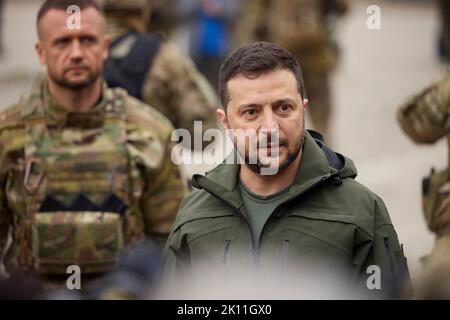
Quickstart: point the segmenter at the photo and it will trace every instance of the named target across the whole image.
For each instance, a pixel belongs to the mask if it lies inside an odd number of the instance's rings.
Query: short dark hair
[[[57,9],[66,11],[68,7],[74,5],[78,6],[81,10],[90,7],[94,8],[103,14],[102,7],[94,0],[46,0],[42,5],[39,10],[37,16],[36,24],[39,31],[39,23],[42,18],[49,10],[53,9]]]
[[[297,81],[299,93],[301,94],[302,98],[306,98],[305,90],[301,68],[299,63],[295,57],[289,52],[276,44],[265,42],[258,42],[241,47],[230,54],[225,60],[220,68],[219,79],[219,94],[222,106],[225,110],[230,99],[227,85],[228,81],[240,75],[242,75],[250,79],[256,78],[263,74],[279,69],[285,69],[291,71],[294,75]]]

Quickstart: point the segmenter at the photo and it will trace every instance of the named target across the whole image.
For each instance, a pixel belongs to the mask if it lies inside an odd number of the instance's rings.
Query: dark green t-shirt
[[[241,181],[239,181],[239,190],[242,197],[247,214],[247,219],[251,230],[254,243],[258,244],[264,226],[271,215],[277,206],[284,202],[284,198],[288,195],[289,187],[288,187],[274,194],[266,196],[261,196],[251,192],[245,184]]]

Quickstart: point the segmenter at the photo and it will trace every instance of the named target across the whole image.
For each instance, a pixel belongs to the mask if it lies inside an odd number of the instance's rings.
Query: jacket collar
[[[289,195],[286,199],[287,202],[298,196],[313,186],[326,180],[333,175],[338,175],[343,178],[356,176],[356,171],[350,159],[340,156],[344,163],[342,169],[338,170],[330,166],[327,158],[324,153],[309,132],[306,133],[301,162],[293,183],[290,188]],[[192,182],[195,187],[206,190],[236,208],[240,208],[243,204],[238,188],[237,189],[240,166],[236,161],[230,161],[236,159],[236,155],[234,151],[223,163],[206,174],[206,176],[198,175],[194,175]]]
[[[92,109],[87,112],[72,112],[57,104],[53,97],[51,95],[48,90],[47,75],[41,75],[35,82],[31,93],[24,98],[28,101],[25,102],[26,106],[22,113],[22,119],[35,118],[43,117],[48,125],[60,127],[87,127],[92,128],[100,126],[103,122],[105,115],[105,111],[107,103],[107,98],[110,94],[106,82],[103,83],[102,94],[102,98]]]

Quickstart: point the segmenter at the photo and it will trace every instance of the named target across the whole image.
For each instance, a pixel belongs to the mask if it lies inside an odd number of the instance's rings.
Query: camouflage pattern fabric
[[[418,143],[433,143],[446,135],[450,148],[450,122],[449,118],[450,104],[450,73],[447,73],[440,79],[406,101],[397,112],[397,118],[404,132],[414,141]],[[450,223],[450,181],[449,177],[450,159],[449,157],[447,168],[443,171],[432,174],[427,185],[427,191],[424,198],[424,211],[429,229],[439,235],[446,233]]]
[[[436,81],[416,95],[413,96],[401,106],[397,114],[398,120],[404,132],[413,140],[418,143],[433,143],[449,133],[450,125],[449,119],[450,93],[450,73],[446,73],[442,78]]]
[[[200,74],[190,59],[185,58],[175,46],[167,41],[161,48],[148,75],[143,90],[143,100],[157,109],[164,114],[172,121],[176,128],[184,128],[190,131],[193,136],[194,121],[202,121],[203,131],[208,129],[217,127],[217,123],[215,109],[218,105],[216,97],[211,87],[204,76]]]
[[[118,253],[123,246],[142,240],[145,235],[156,237],[163,245],[186,189],[177,167],[171,162],[170,155],[172,144],[169,139],[173,128],[168,120],[157,111],[129,96],[121,89],[108,89],[104,84],[102,100],[87,113],[69,112],[56,104],[48,92],[45,79],[38,82],[31,92],[23,97],[20,102],[0,114],[0,248],[5,246],[9,227],[12,232],[12,243],[5,254],[4,261],[8,272],[23,271],[36,271],[47,274],[60,274],[68,264],[80,264],[86,273],[103,272],[114,263]],[[53,207],[49,212],[46,207]]]
[[[217,128],[217,123],[215,110],[218,105],[217,98],[212,88],[206,79],[197,69],[191,59],[183,55],[175,45],[168,41],[164,41],[154,59],[151,67],[146,76],[142,90],[143,101],[158,110],[171,120],[176,128],[186,128],[193,136],[194,130],[194,121],[202,121],[203,132],[210,128]],[[114,13],[106,13],[109,34],[114,39],[123,35],[130,31],[140,32],[139,28],[134,28],[130,25],[137,25],[138,22],[129,24]],[[111,53],[111,55],[125,56],[132,49],[133,41],[122,46],[116,51]],[[139,21],[140,17],[136,16],[127,18]]]
[[[450,299],[450,273],[448,272],[450,265],[450,179],[449,171],[450,157],[446,169],[432,173],[424,185],[423,206],[425,218],[429,229],[436,234],[437,240],[431,253],[424,258],[424,268],[416,289],[416,299]],[[443,77],[407,100],[399,109],[397,113],[397,118],[404,132],[414,141],[418,143],[433,143],[446,135],[450,147],[450,124],[449,120],[450,104],[450,73],[447,72]]]

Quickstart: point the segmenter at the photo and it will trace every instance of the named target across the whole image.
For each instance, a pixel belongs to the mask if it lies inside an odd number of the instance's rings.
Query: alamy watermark
[[[246,130],[240,129],[230,129],[226,130],[224,135],[223,131],[213,128],[207,130],[203,133],[201,121],[194,121],[194,136],[186,129],[177,129],[172,132],[171,141],[176,142],[183,140],[171,151],[171,158],[172,162],[178,165],[183,164],[195,164],[218,165],[222,163],[229,164],[244,164],[255,165],[259,167],[261,175],[274,175],[278,173],[280,166],[280,148],[287,147],[287,143],[280,138],[280,133],[278,129],[250,129]],[[212,141],[216,142],[208,144],[201,153],[194,152],[190,149],[201,150],[203,145]],[[234,157],[229,156],[233,149],[237,151]],[[226,143],[225,137],[230,140],[232,144]],[[224,143],[216,143],[220,141]]]
[[[81,10],[79,6],[75,5],[72,5],[68,7],[66,11],[69,16],[66,21],[66,25],[69,30],[80,30],[81,28]]]
[[[71,275],[67,278],[66,285],[69,290],[81,290],[81,268],[77,265],[71,265],[67,267],[66,272],[67,274]]]
[[[366,270],[366,274],[371,275],[367,278],[366,282],[366,285],[369,290],[381,290],[381,268],[377,265],[369,265]]]
[[[381,8],[377,5],[371,5],[367,7],[366,12],[369,15],[366,21],[366,25],[369,30],[381,30]]]

